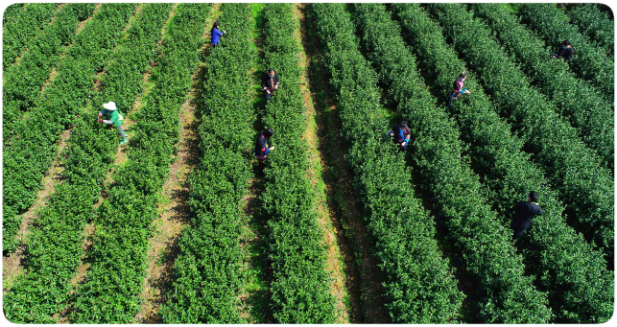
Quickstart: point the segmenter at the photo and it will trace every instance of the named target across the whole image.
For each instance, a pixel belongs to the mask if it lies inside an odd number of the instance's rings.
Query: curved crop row
[[[64,162],[66,169],[64,173],[65,181],[59,185],[50,200],[50,204],[40,213],[28,240],[28,273],[17,281],[5,297],[4,306],[7,317],[11,322],[32,323],[47,323],[58,322],[51,316],[67,308],[71,301],[69,293],[73,287],[70,282],[73,277],[84,253],[82,247],[83,232],[85,224],[93,220],[95,213],[94,205],[97,201],[102,184],[112,163],[118,146],[117,137],[117,130],[102,129],[95,118],[103,103],[110,99],[114,99],[125,115],[141,89],[140,88],[124,89],[124,85],[138,85],[150,62],[155,57],[156,43],[160,37],[160,32],[172,5],[160,4],[151,4],[142,9],[141,14],[128,30],[126,42],[116,50],[113,63],[106,68],[106,78],[101,87],[102,91],[93,100],[94,106],[87,108],[85,115],[81,115],[68,141]],[[133,7],[125,7],[130,11]]]
[[[329,276],[325,269],[326,251],[323,240],[324,236],[318,225],[317,216],[314,210],[316,196],[307,175],[308,166],[307,143],[302,137],[305,127],[305,113],[307,109],[304,105],[300,87],[302,74],[298,53],[301,48],[293,36],[298,27],[298,21],[293,16],[291,4],[268,4],[263,8],[264,22],[263,34],[264,38],[263,48],[265,58],[262,70],[274,68],[280,77],[280,88],[264,109],[263,124],[275,131],[271,141],[277,145],[276,150],[267,159],[268,165],[264,173],[265,188],[262,195],[263,207],[263,214],[269,218],[267,232],[269,243],[269,257],[272,261],[272,281],[270,286],[272,294],[271,308],[276,321],[280,323],[333,323],[335,319],[334,297],[330,293],[329,284]]]
[[[576,26],[568,23],[569,19],[561,9],[558,9],[554,3],[527,3],[520,4],[519,11],[525,24],[529,24],[547,43],[550,48],[558,48],[564,40],[568,39],[574,49],[574,54],[570,62],[571,67],[575,72],[593,83],[612,102],[614,98],[614,60],[612,56],[608,56],[605,50],[596,46],[587,36],[581,34]]]
[[[607,101],[588,84],[571,73],[566,64],[551,59],[551,52],[544,48],[544,42],[535,37],[531,32],[518,23],[518,19],[500,4],[473,4],[473,10],[477,15],[486,19],[490,27],[497,32],[497,36],[501,44],[507,47],[517,61],[523,65],[523,69],[531,81],[547,96],[557,105],[557,113],[568,118],[586,144],[597,151],[603,159],[604,165],[612,169],[614,158],[614,114],[610,109],[612,104]]]
[[[313,4],[310,12],[317,36],[321,41],[324,53],[325,69],[332,74],[330,82],[337,101],[337,108],[342,124],[342,133],[349,146],[346,158],[355,172],[354,185],[358,195],[358,201],[364,205],[364,219],[371,234],[377,241],[374,254],[381,262],[381,269],[385,278],[384,288],[386,304],[393,322],[404,323],[439,323],[454,322],[459,319],[464,294],[457,289],[457,281],[450,270],[448,260],[444,258],[435,239],[435,223],[432,217],[422,206],[414,191],[411,174],[401,154],[397,154],[395,147],[386,135],[390,127],[381,106],[375,73],[359,51],[359,41],[355,35],[355,29],[343,4]]]
[[[523,142],[517,137],[511,135],[510,126],[493,111],[493,106],[472,74],[466,78],[465,86],[473,92],[453,104],[452,113],[460,123],[462,139],[471,144],[469,155],[475,167],[480,170],[485,183],[492,189],[491,200],[498,206],[502,225],[508,226],[511,218],[510,208],[520,200],[525,193],[534,190],[541,194],[541,205],[545,213],[535,218],[533,227],[529,229],[521,240],[525,261],[548,292],[551,306],[559,322],[602,322],[610,317],[613,307],[613,275],[606,268],[606,263],[601,253],[597,251],[567,224],[561,215],[564,209],[538,167],[529,161],[531,157],[522,151]],[[419,6],[393,5],[394,9],[401,21],[410,43],[415,45],[414,50],[422,60],[422,65],[431,76],[439,76],[434,81],[434,90],[446,94],[451,91],[453,78],[466,68],[454,50],[447,46],[438,24],[432,21]]]
[[[43,31],[47,28],[55,13],[58,3],[31,3],[26,5],[23,11],[18,15],[16,20],[5,23],[3,27],[2,39],[3,59],[3,71],[7,69],[10,65],[14,63],[18,55],[23,51],[28,49],[35,36]]]
[[[146,272],[147,250],[152,231],[152,221],[158,216],[157,207],[158,193],[169,176],[169,169],[179,137],[179,111],[190,89],[191,75],[195,70],[200,57],[198,50],[202,44],[205,20],[211,8],[210,4],[180,4],[176,9],[176,14],[166,28],[158,65],[152,76],[157,83],[144,100],[142,109],[134,115],[137,123],[131,127],[135,134],[129,143],[132,148],[127,153],[128,161],[116,170],[114,177],[115,182],[108,193],[108,197],[99,208],[92,250],[93,262],[84,283],[79,285],[75,293],[75,301],[70,319],[71,323],[131,323],[140,309],[140,297]]]
[[[417,72],[415,59],[406,48],[400,34],[400,28],[390,18],[383,5],[367,4],[357,4],[355,13],[359,19],[369,57],[378,69],[380,82],[389,86],[389,96],[412,130],[413,157],[416,161],[425,187],[430,193],[439,218],[443,220],[450,232],[448,238],[463,258],[463,266],[467,274],[477,281],[479,297],[479,318],[483,322],[517,323],[546,322],[550,319],[550,311],[546,306],[547,302],[546,295],[537,291],[532,284],[533,278],[524,276],[524,267],[521,256],[515,252],[506,228],[498,222],[497,216],[479,195],[483,192],[480,182],[460,154],[464,148],[457,128],[444,111],[436,108],[435,103]]]
[[[5,10],[3,16],[3,26],[10,22],[15,22],[23,10],[25,6],[25,3],[16,3],[9,5]]]
[[[614,51],[614,28],[615,24],[607,12],[600,11],[598,7],[601,4],[591,3],[583,3],[581,4],[576,4],[574,8],[569,10],[566,15],[570,17],[570,23],[578,28],[581,33],[585,34],[606,50],[608,54],[613,55]]]
[[[41,96],[41,88],[60,59],[62,50],[68,45],[72,43],[79,23],[84,11],[88,18],[94,10],[96,4],[64,4],[59,10],[50,26],[33,40],[29,50],[24,54],[20,63],[9,67],[4,73],[3,98],[3,141],[15,135],[12,131],[15,121],[21,119],[23,115]]]
[[[490,31],[459,4],[436,4],[428,7],[443,25],[445,35],[452,38],[455,47],[472,68],[476,69],[486,89],[491,93],[501,116],[510,117],[510,122],[525,142],[535,153],[532,159],[545,169],[545,174],[557,188],[561,200],[574,210],[577,227],[584,231],[587,236],[594,239],[597,246],[603,248],[612,262],[614,231],[614,188],[613,179],[608,169],[602,168],[598,156],[583,144],[572,127],[554,112],[550,103],[532,86],[524,75],[492,38]]]
[[[250,70],[258,53],[252,48],[251,35],[250,7],[246,4],[222,4],[218,20],[227,32],[219,47],[212,49],[204,75],[204,82],[200,89],[202,98],[197,102],[202,118],[199,130],[201,152],[199,165],[189,178],[191,210],[194,216],[192,228],[186,230],[179,240],[181,252],[174,263],[174,284],[168,302],[162,306],[161,311],[164,323],[242,323],[246,321],[239,314],[239,290],[246,281],[246,276],[243,259],[245,255],[240,246],[240,239],[245,221],[245,217],[241,207],[241,201],[252,173],[249,159],[252,155],[254,114],[251,109],[253,98]]]
[[[25,212],[34,201],[39,190],[42,178],[49,168],[57,153],[57,143],[64,129],[74,123],[76,116],[81,113],[92,95],[95,74],[101,71],[109,61],[112,50],[120,40],[122,31],[135,11],[135,4],[126,4],[122,5],[102,5],[97,13],[86,27],[76,38],[73,45],[67,52],[65,59],[57,69],[58,75],[37,102],[29,117],[13,127],[17,136],[4,143],[3,152],[3,236],[4,252],[11,252],[16,248],[17,242],[15,236],[21,223],[21,213]]]

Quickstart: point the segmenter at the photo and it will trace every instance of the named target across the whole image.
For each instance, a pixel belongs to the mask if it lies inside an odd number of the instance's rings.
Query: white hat
[[[103,104],[103,107],[108,110],[112,111],[116,110],[116,106],[115,102],[110,102]]]

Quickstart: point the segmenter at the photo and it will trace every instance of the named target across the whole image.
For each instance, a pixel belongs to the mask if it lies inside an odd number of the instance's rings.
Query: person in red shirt
[[[255,148],[255,154],[258,159],[260,164],[260,168],[263,169],[263,161],[274,147],[268,147],[267,139],[273,135],[273,132],[271,128],[268,128],[261,133],[258,137]]]
[[[467,75],[464,70],[453,84],[453,92],[451,96],[450,95],[450,100],[448,105],[448,109],[450,107],[453,102],[457,99],[459,95],[471,92],[464,88],[464,82],[467,76]]]
[[[533,191],[528,193],[527,198],[527,202],[521,201],[513,207],[513,211],[515,211],[512,222],[510,227],[514,230],[513,240],[515,240],[521,236],[530,225],[533,218],[537,215],[543,215],[543,211],[537,202],[539,198],[539,194]]]

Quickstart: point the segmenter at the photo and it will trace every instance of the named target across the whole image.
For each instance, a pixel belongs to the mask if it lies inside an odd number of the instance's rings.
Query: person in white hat
[[[118,111],[114,102],[108,102],[103,105],[104,110],[100,111],[98,115],[98,122],[101,123],[118,128],[121,136],[122,136],[122,141],[120,145],[127,143],[127,140],[125,132],[122,127],[122,123],[123,119],[122,115]],[[101,119],[103,118],[109,118],[107,119]]]

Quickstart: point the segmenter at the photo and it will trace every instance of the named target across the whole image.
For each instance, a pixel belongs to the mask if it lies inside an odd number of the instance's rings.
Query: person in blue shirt
[[[521,201],[514,206],[513,209],[514,213],[513,220],[510,227],[514,230],[513,241],[520,237],[531,224],[532,219],[537,215],[543,215],[543,211],[537,202],[539,198],[539,194],[533,191],[528,193],[527,198],[527,202]]]
[[[217,47],[215,46],[219,45],[220,38],[226,33],[225,31],[221,32],[219,29],[220,23],[217,21],[215,21],[211,30],[211,43],[213,47]]]
[[[388,132],[388,136],[393,137],[393,142],[399,146],[400,151],[405,151],[409,143],[411,133],[406,121],[402,121],[401,123],[396,125]]]

